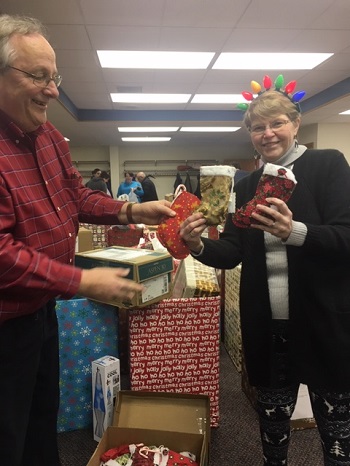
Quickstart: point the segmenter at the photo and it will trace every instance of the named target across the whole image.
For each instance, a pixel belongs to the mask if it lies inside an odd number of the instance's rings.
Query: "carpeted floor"
[[[262,459],[258,425],[256,415],[249,401],[241,390],[241,378],[222,344],[220,356],[220,418],[219,427],[211,429],[211,443],[210,466],[262,466]],[[86,466],[97,445],[93,438],[91,429],[62,433],[58,435],[62,466]],[[320,440],[316,429],[307,429],[293,432],[291,442],[289,454],[289,466],[323,466]],[[128,389],[127,382],[122,380],[122,389]]]

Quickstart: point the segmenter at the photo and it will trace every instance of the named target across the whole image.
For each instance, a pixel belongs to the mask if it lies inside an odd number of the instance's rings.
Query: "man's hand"
[[[97,267],[92,269],[86,269],[82,270],[81,282],[77,293],[88,298],[103,302],[112,302],[116,300],[123,301],[128,301],[132,299],[136,293],[144,290],[144,286],[124,277],[128,275],[130,269],[119,268]]]

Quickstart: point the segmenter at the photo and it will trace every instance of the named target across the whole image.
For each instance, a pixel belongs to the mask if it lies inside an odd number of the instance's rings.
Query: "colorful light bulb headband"
[[[305,91],[299,91],[292,94],[294,92],[296,85],[296,81],[290,81],[283,89],[284,83],[284,78],[282,74],[277,76],[277,77],[274,83],[275,88],[273,89],[285,95],[296,107],[299,112],[301,112],[299,103],[301,99],[302,100],[306,93]],[[262,87],[259,83],[255,81],[251,81],[251,88],[253,92],[243,91],[242,94],[245,99],[250,102],[254,100],[254,94],[260,95],[266,91],[271,90],[272,84],[272,79],[266,74],[263,79],[263,84],[265,91],[262,91]],[[240,103],[236,105],[238,109],[245,111],[248,109],[249,105],[248,103]]]

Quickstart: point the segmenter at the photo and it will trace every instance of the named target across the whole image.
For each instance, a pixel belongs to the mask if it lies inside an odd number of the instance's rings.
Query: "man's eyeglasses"
[[[291,122],[290,120],[277,120],[267,125],[257,125],[253,126],[250,128],[250,132],[256,134],[262,134],[268,129],[269,129],[273,132],[277,132],[282,129],[283,129],[285,125]]]
[[[41,88],[44,88],[48,86],[51,81],[53,81],[57,88],[59,87],[62,81],[62,76],[58,75],[52,76],[52,77],[45,75],[38,76],[12,66],[7,67],[16,70],[25,74],[33,79],[33,83],[37,86]]]

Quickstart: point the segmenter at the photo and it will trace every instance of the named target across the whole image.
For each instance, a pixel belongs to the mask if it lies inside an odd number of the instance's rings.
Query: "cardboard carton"
[[[104,356],[92,362],[92,395],[93,417],[93,424],[94,440],[99,441],[103,435],[108,426],[112,425],[114,412],[115,401],[120,388],[120,366],[119,359],[112,356]]]
[[[195,454],[197,462],[202,466],[208,466],[209,460],[210,427],[209,414],[209,398],[204,395],[126,391],[120,391],[115,409],[113,425],[108,428],[87,466],[100,466],[100,455],[109,449],[125,444],[142,443],[149,445],[163,445],[174,451],[189,451]]]
[[[116,299],[115,301],[106,303],[122,307],[142,307],[162,300],[170,296],[172,291],[171,280],[171,276],[173,269],[173,261],[171,255],[165,252],[113,246],[103,249],[88,251],[76,254],[75,265],[82,268],[89,269],[95,267],[114,267],[127,268],[130,270],[127,278],[143,284],[145,288],[144,291],[136,293],[132,300],[124,301]]]
[[[92,231],[86,228],[80,226],[76,240],[76,252],[81,252],[93,249],[93,235]]]
[[[182,260],[175,276],[172,298],[190,298],[195,297],[218,296],[220,293],[220,289],[215,269],[203,264],[196,260],[191,255]]]

